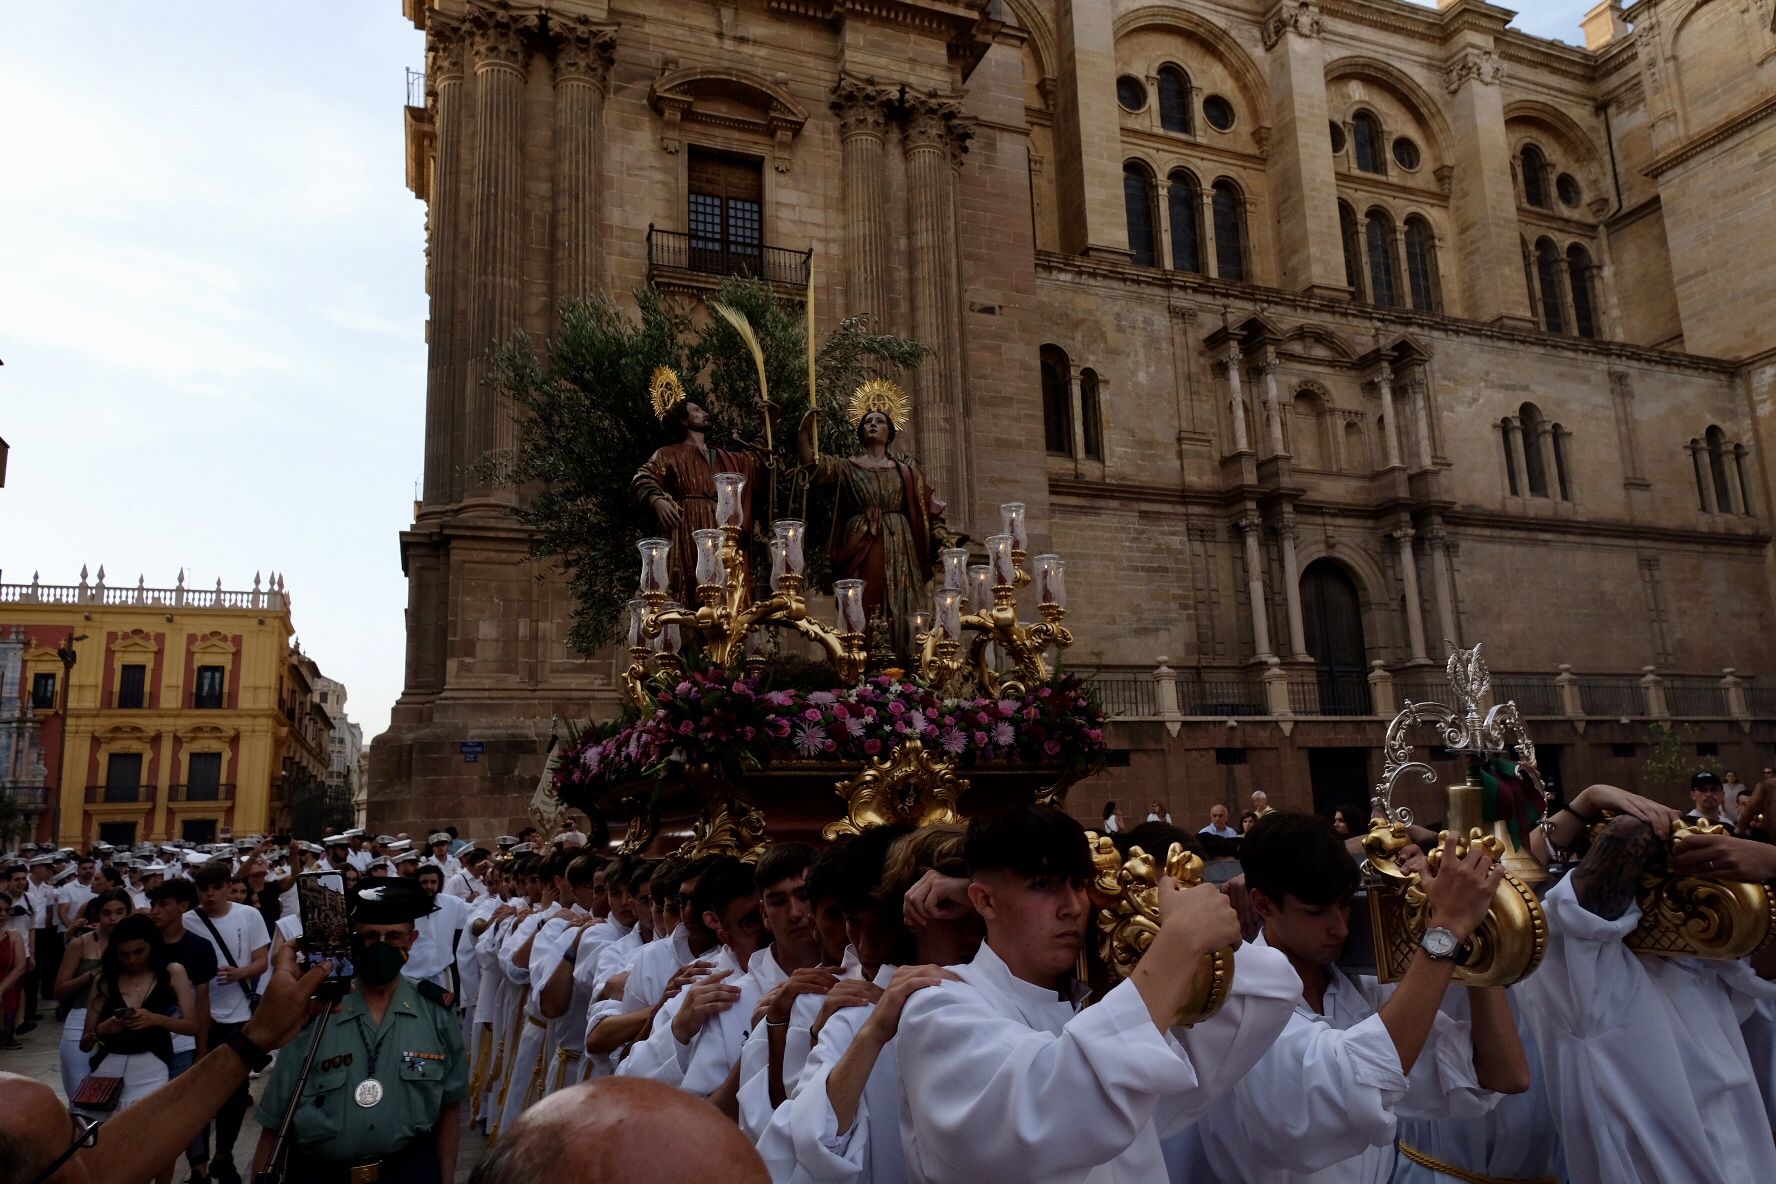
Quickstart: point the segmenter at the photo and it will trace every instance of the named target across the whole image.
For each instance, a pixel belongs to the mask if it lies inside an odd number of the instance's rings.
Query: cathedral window
[[[691,238],[692,268],[718,274],[757,273],[762,259],[762,160],[708,152],[692,148],[688,160],[688,226]]]
[[[1525,477],[1529,497],[1549,497],[1549,488],[1542,444],[1547,428],[1546,422],[1540,410],[1533,403],[1525,403],[1520,407],[1518,419],[1525,465]]]
[[[1572,294],[1573,319],[1576,331],[1581,338],[1598,338],[1595,309],[1594,266],[1591,257],[1585,247],[1575,243],[1568,249],[1567,256]]]
[[[1161,66],[1158,75],[1159,113],[1162,130],[1190,135],[1193,130],[1189,79],[1183,70],[1173,65]]]
[[[1386,212],[1375,208],[1366,217],[1365,235],[1371,300],[1378,307],[1399,307],[1394,224]]]
[[[1503,448],[1508,490],[1511,496],[1522,496],[1513,441],[1517,428],[1512,419],[1507,417],[1500,422],[1501,441]]]
[[[1406,269],[1412,309],[1430,314],[1440,311],[1441,303],[1435,253],[1435,236],[1430,224],[1421,216],[1415,215],[1407,219],[1405,226]]]
[[[1384,176],[1387,170],[1383,154],[1383,135],[1379,120],[1371,113],[1364,111],[1352,116],[1352,128],[1356,166],[1360,171]]]
[[[1176,170],[1170,176],[1168,182],[1168,211],[1171,235],[1171,262],[1173,270],[1198,274],[1205,272],[1201,246],[1201,212],[1200,188],[1195,178],[1185,170]]]
[[[1548,166],[1545,154],[1535,144],[1525,144],[1519,155],[1523,197],[1526,204],[1539,209],[1552,209],[1548,189]]]
[[[1073,453],[1072,419],[1070,411],[1070,363],[1064,351],[1053,345],[1044,345],[1040,353],[1043,413],[1046,450],[1051,455],[1071,457]]]
[[[1716,512],[1729,514],[1732,510],[1732,496],[1728,479],[1726,463],[1726,444],[1724,432],[1719,426],[1709,426],[1705,435],[1708,468],[1712,482]]]
[[[1134,264],[1147,267],[1158,267],[1157,228],[1154,207],[1154,187],[1152,175],[1142,164],[1131,162],[1124,165],[1125,208],[1129,244]]]
[[[1547,332],[1554,334],[1567,333],[1564,296],[1562,290],[1562,258],[1558,248],[1551,239],[1543,238],[1537,242],[1535,250],[1535,265],[1540,294],[1540,302],[1543,326]]]
[[[1556,480],[1559,498],[1564,501],[1572,501],[1569,446],[1570,434],[1561,424],[1555,423],[1549,430],[1556,473]]]
[[[1213,187],[1213,210],[1216,241],[1216,261],[1218,278],[1242,283],[1248,279],[1245,252],[1245,209],[1243,193],[1231,179],[1223,178],[1216,181]]]
[[[1104,461],[1101,418],[1100,381],[1095,371],[1088,368],[1080,372],[1080,390],[1083,455],[1087,460]]]
[[[1339,201],[1340,227],[1343,246],[1347,287],[1351,288],[1355,300],[1362,303],[1365,299],[1366,288],[1363,279],[1363,255],[1358,218],[1353,208],[1347,202]]]

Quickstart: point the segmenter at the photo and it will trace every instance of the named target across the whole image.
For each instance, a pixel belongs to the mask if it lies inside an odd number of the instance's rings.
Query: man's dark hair
[[[660,860],[654,867],[651,879],[650,894],[657,906],[663,906],[669,898],[676,894],[683,877],[682,872],[684,865],[679,859],[669,856]]]
[[[1211,860],[1223,858],[1237,858],[1240,850],[1240,840],[1212,834],[1204,834],[1199,836],[1205,860]]]
[[[578,888],[592,883],[598,871],[606,866],[605,860],[600,856],[589,852],[575,857],[567,864],[565,875],[570,885]],[[610,878],[607,874],[607,885]]]
[[[170,899],[175,900],[189,908],[198,905],[197,893],[191,882],[182,878],[171,878],[165,880],[147,893],[151,904]]]
[[[414,876],[415,880],[428,874],[436,875],[439,879],[441,885],[444,879],[444,874],[442,870],[437,864],[427,863],[418,867]]]
[[[719,861],[728,857],[712,855],[706,855],[687,860],[679,870],[675,891],[681,890],[685,882],[702,876]]]
[[[708,913],[720,914],[734,900],[756,894],[757,889],[754,869],[733,856],[718,856],[702,873],[691,901],[692,909],[699,918]]]
[[[443,828],[443,833],[447,834],[454,840],[460,837],[458,828],[453,825],[450,825]]]
[[[844,854],[852,839],[844,837],[820,849],[807,874],[806,885],[811,903],[818,907],[821,902],[839,895],[838,883],[841,876]]]
[[[199,866],[192,875],[192,880],[197,889],[203,889],[230,883],[233,877],[228,861],[219,859],[207,862]]]
[[[543,868],[540,874],[552,880],[556,878],[565,877],[569,867],[579,855],[565,850],[553,852],[545,858]]]
[[[626,885],[632,893],[639,893],[642,886],[650,883],[660,862],[637,856],[633,860]]]
[[[828,894],[836,897],[842,910],[850,914],[866,910],[884,912],[898,920],[900,914],[899,902],[895,902],[889,908],[877,895],[892,844],[917,829],[907,823],[894,823],[867,828],[844,848],[831,877],[833,882]]]
[[[684,441],[688,436],[690,428],[689,419],[689,407],[694,402],[706,412],[706,436],[712,434],[713,417],[707,417],[708,409],[702,402],[694,398],[687,398],[680,401],[670,409],[662,419],[663,438],[667,444],[676,444]]]
[[[1113,836],[1113,840],[1119,852],[1126,857],[1132,847],[1138,846],[1149,855],[1163,861],[1173,843],[1178,843],[1187,851],[1200,856],[1204,854],[1204,847],[1200,837],[1163,821],[1144,822],[1126,833]]]
[[[98,869],[98,873],[115,888],[122,888],[124,881],[124,877],[121,871],[113,866],[107,865]]]
[[[1241,843],[1240,858],[1249,888],[1260,891],[1280,906],[1289,895],[1309,906],[1320,907],[1343,901],[1353,894],[1361,881],[1357,864],[1328,820],[1310,814],[1276,811],[1259,819]]]
[[[815,861],[816,850],[805,842],[786,841],[774,843],[766,849],[756,864],[755,877],[756,887],[761,893],[772,886],[799,875],[805,875]]]
[[[1026,877],[1092,878],[1094,871],[1083,828],[1079,822],[1057,807],[1027,804],[970,820],[964,847],[964,859],[970,875],[976,877],[987,871],[1003,871]]]

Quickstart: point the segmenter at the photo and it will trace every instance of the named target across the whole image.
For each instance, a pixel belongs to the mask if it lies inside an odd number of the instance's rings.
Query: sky
[[[371,738],[382,731],[402,684],[405,595],[396,534],[409,522],[422,463],[424,380],[423,206],[404,186],[404,69],[423,65],[423,39],[401,16],[399,0],[311,0],[281,5],[201,0],[153,4],[0,1],[0,317],[0,434],[11,446],[7,488],[0,489],[0,582],[76,583],[82,564],[117,584],[171,586],[182,567],[190,587],[244,589],[276,570],[287,580],[298,638],[325,673],[347,684],[349,713]],[[1581,44],[1578,23],[1589,1],[1536,2],[1517,22],[1527,31]]]

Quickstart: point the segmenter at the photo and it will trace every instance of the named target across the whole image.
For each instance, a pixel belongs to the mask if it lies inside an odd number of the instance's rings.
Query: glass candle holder
[[[863,600],[864,582],[859,579],[836,580],[833,586],[839,627],[841,633],[862,634],[865,630],[865,616]]]
[[[798,576],[804,575],[804,548],[805,524],[802,520],[782,519],[773,523],[773,531],[775,538],[783,542],[785,550],[785,569],[787,574]]]
[[[768,544],[770,559],[770,586],[773,592],[781,591],[784,578],[787,574],[786,559],[786,546],[780,538],[772,538]]]
[[[968,597],[971,611],[979,612],[991,608],[994,602],[992,587],[993,583],[991,567],[983,564],[969,566]]]
[[[645,648],[647,644],[644,627],[648,607],[644,600],[637,598],[628,602],[629,615],[627,640],[630,649]]]
[[[641,556],[640,591],[644,593],[662,593],[668,589],[668,561],[671,545],[670,540],[663,538],[648,538],[640,541],[638,548]]]
[[[1020,502],[1007,502],[1000,506],[1003,533],[1012,538],[1011,546],[1016,551],[1026,551],[1028,542],[1025,504]]]
[[[658,637],[654,639],[654,648],[657,653],[670,656],[678,655],[682,642],[680,627],[675,622],[664,625]],[[675,602],[669,601],[664,606],[664,611],[676,611],[682,607]]]
[[[1015,567],[1013,553],[1013,539],[1010,534],[1003,533],[990,536],[986,539],[990,569],[995,586],[1012,586],[1015,581]]]
[[[960,617],[960,592],[954,589],[941,589],[934,596],[935,614],[940,640],[951,641],[959,641],[961,632]]]
[[[912,618],[914,635],[916,637],[930,632],[932,621],[932,613],[923,609],[913,612]]]
[[[743,474],[730,472],[714,473],[716,493],[715,517],[718,527],[742,527],[744,516],[744,505],[743,496],[747,478]]]
[[[968,553],[966,548],[943,548],[939,554],[943,565],[943,576],[942,587],[960,590],[965,587],[965,575],[967,567]]]
[[[693,538],[696,549],[695,575],[698,585],[726,585],[726,572],[722,554],[725,538],[724,531],[717,529],[707,528],[694,531]]]
[[[1065,609],[1066,605],[1065,576],[1066,562],[1055,554],[1045,554],[1034,557],[1033,563],[1039,603]]]

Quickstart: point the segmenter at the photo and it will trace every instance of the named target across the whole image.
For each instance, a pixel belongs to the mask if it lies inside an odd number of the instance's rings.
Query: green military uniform
[[[467,1097],[469,1070],[458,1020],[446,1009],[424,998],[413,983],[402,977],[395,986],[380,1028],[371,1019],[361,993],[347,995],[324,1032],[291,1127],[291,1180],[307,1180],[335,1174],[342,1180],[435,1181],[439,1176],[432,1135],[444,1106]],[[261,1126],[272,1131],[281,1123],[318,1021],[314,1021],[283,1051],[271,1073],[256,1113]],[[379,1172],[347,1172],[348,1167],[386,1160]],[[374,1106],[361,1105],[366,1096],[380,1092]],[[373,1077],[381,1090],[358,1088]]]

